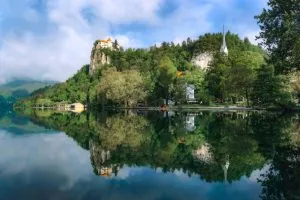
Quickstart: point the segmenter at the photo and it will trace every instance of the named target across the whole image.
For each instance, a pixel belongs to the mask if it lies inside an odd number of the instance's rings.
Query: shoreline
[[[182,105],[180,106],[170,106],[166,108],[157,107],[153,106],[137,107],[120,107],[108,106],[104,107],[104,110],[136,110],[155,111],[257,111],[284,112],[300,112],[300,107],[296,107],[288,109],[276,108],[264,108],[256,107],[234,106],[194,106]],[[13,107],[16,109],[23,109],[44,110],[51,110],[60,111],[64,112],[64,111],[68,112],[68,111],[72,112],[72,110],[65,109],[60,109],[54,106],[45,107],[38,107],[36,106],[28,108],[18,106],[20,107]],[[82,111],[92,111],[92,110],[97,107],[90,107],[92,108],[84,107],[86,108]]]

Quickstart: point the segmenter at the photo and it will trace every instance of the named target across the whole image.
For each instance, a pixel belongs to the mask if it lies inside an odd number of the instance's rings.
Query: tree
[[[283,77],[279,76],[275,76],[274,69],[275,68],[271,65],[263,65],[258,71],[257,79],[254,82],[253,87],[252,100],[254,105],[261,106],[279,106],[284,107],[291,103],[291,95],[286,89],[286,81]]]
[[[233,59],[231,62],[232,63],[229,67],[228,71],[226,73],[226,88],[227,92],[233,96],[238,97],[246,97],[248,107],[249,105],[249,95],[250,95],[253,82],[255,79],[255,70],[259,68],[264,62],[264,59],[262,55],[258,53],[249,51],[242,51],[244,52],[239,52]]]
[[[103,94],[106,98],[118,103],[124,102],[125,108],[129,104],[135,103],[139,100],[143,100],[146,96],[146,92],[144,89],[144,85],[143,80],[139,72],[135,70],[129,70],[121,72],[117,71],[115,68],[111,68],[103,72],[103,76],[98,86],[100,94]]]
[[[159,70],[159,74],[158,79],[159,86],[163,88],[163,95],[165,98],[167,102],[170,96],[171,89],[174,79],[175,81],[177,70],[172,61],[169,57],[165,56],[160,60],[158,70]]]
[[[21,103],[26,104],[25,101],[29,101],[32,103],[26,105],[33,105],[36,99],[42,98],[46,98],[50,99],[54,102],[60,102],[64,101],[69,103],[78,102],[88,104],[90,108],[95,106],[99,103],[98,86],[105,70],[114,67],[120,72],[124,72],[127,70],[135,70],[139,72],[148,94],[147,103],[157,106],[162,98],[168,99],[173,97],[175,84],[177,84],[176,77],[177,70],[190,74],[197,79],[197,72],[191,64],[192,57],[204,52],[218,52],[222,41],[222,33],[215,34],[206,34],[200,37],[196,40],[188,39],[181,44],[175,45],[171,43],[164,42],[161,47],[150,47],[150,49],[134,49],[130,48],[118,51],[107,49],[101,49],[101,52],[108,56],[111,62],[100,67],[91,74],[89,74],[89,65],[85,65],[73,76],[66,81],[36,92],[29,98]],[[223,100],[227,95],[225,89],[226,72],[232,63],[230,59],[218,58],[218,54],[211,68],[209,69],[204,81],[201,81],[203,77],[199,76],[199,81],[191,81],[196,85],[200,82],[201,87],[196,88],[196,96],[197,100],[208,103],[210,95]],[[263,55],[262,49],[257,46],[253,45],[247,40],[243,41],[235,34],[228,32],[226,38],[230,52],[251,51]],[[102,57],[94,55],[96,49],[94,49],[91,56],[100,61]],[[113,99],[114,103],[120,103],[120,99]],[[204,84],[205,86],[204,90],[201,89]],[[122,89],[125,86],[120,84]],[[114,79],[118,81],[126,81]]]
[[[226,94],[225,93],[225,81],[226,77],[225,76],[228,69],[229,64],[227,58],[219,54],[217,54],[212,63],[206,74],[205,79],[207,86],[206,86],[208,90],[210,95],[211,95],[216,99],[222,102],[223,102]]]
[[[264,9],[262,13],[255,17],[258,21],[261,30],[260,34],[258,38],[262,40],[261,44],[266,47],[270,55],[270,61],[274,66],[277,73],[284,73],[289,72],[295,70],[300,70],[300,36],[300,4],[298,0],[269,0],[268,5],[270,9]]]

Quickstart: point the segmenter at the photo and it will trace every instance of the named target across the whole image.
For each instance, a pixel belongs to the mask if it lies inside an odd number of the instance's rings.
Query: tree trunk
[[[249,107],[249,100],[248,89],[246,87],[246,95],[247,107]]]
[[[125,98],[124,103],[124,107],[127,108],[127,100]]]
[[[168,89],[167,87],[166,94],[166,104],[168,107],[169,94]]]

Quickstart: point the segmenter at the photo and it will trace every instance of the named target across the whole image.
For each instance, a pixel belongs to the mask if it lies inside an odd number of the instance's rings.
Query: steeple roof
[[[225,54],[228,55],[228,50],[226,42],[226,38],[225,29],[223,25],[223,40],[222,45],[220,51],[220,52]]]

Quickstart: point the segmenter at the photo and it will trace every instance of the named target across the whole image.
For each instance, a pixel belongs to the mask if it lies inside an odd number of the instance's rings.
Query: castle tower
[[[226,42],[226,38],[225,29],[223,25],[223,42],[221,47],[220,52],[226,55],[228,55],[228,50]]]

